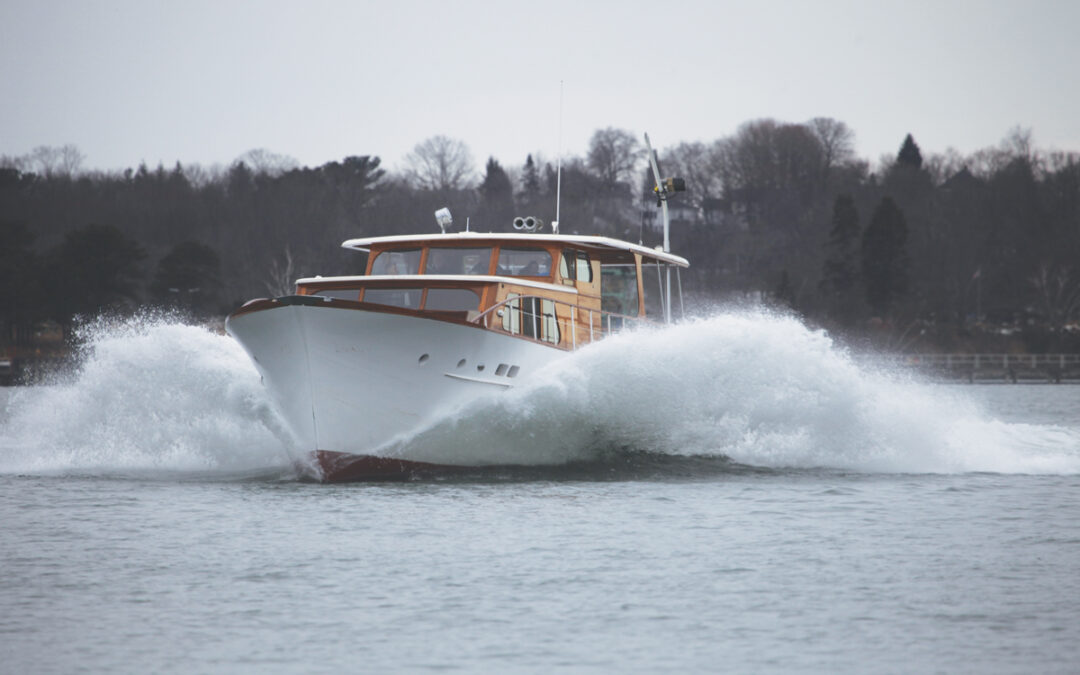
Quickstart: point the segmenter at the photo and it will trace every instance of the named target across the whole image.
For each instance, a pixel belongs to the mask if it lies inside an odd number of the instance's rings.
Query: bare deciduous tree
[[[596,130],[590,140],[586,164],[602,183],[609,188],[615,186],[618,182],[631,180],[643,152],[640,144],[632,133],[625,130],[610,128]]]
[[[1029,280],[1043,304],[1046,319],[1057,332],[1080,312],[1080,279],[1076,278],[1069,267],[1042,263]]]
[[[823,174],[825,178],[834,167],[851,162],[855,158],[854,149],[855,133],[843,122],[832,118],[818,117],[809,121],[806,126],[821,145]]]
[[[1016,126],[1011,129],[1000,144],[1001,150],[1014,158],[1020,158],[1025,159],[1034,164],[1036,158],[1036,154],[1033,148],[1033,137],[1032,130]]]
[[[286,172],[299,167],[298,161],[290,156],[275,153],[263,148],[257,148],[248,151],[237,158],[234,163],[243,163],[250,167],[256,174],[265,174],[276,177]]]
[[[722,180],[725,190],[806,190],[816,181],[818,169],[822,164],[822,147],[814,134],[804,125],[779,123],[770,118],[744,123],[732,137],[719,140],[713,147],[713,167]]]
[[[934,185],[939,186],[962,170],[967,166],[967,160],[954,148],[949,147],[942,153],[931,154],[924,162],[923,168],[928,172]]]
[[[267,276],[264,282],[266,288],[272,297],[280,297],[294,293],[296,274],[294,262],[290,246],[286,244],[281,258],[275,257],[270,261],[267,272]]]
[[[26,163],[26,157],[20,156],[0,155],[0,168],[7,169],[13,169],[21,172],[27,168]]]
[[[462,141],[443,136],[437,135],[418,143],[411,152],[406,155],[406,177],[415,188],[430,190],[454,190],[467,188],[471,184],[474,171],[472,158],[468,148]]]
[[[699,208],[704,200],[719,195],[721,187],[718,176],[712,171],[710,149],[703,142],[692,143],[682,143],[665,151],[662,157],[663,170],[667,176],[678,176],[685,179],[687,187],[686,200]],[[646,181],[653,180],[650,173]]]
[[[85,157],[73,144],[68,144],[61,147],[41,146],[36,147],[26,157],[26,164],[34,169],[41,175],[48,177],[71,177],[79,170]]]

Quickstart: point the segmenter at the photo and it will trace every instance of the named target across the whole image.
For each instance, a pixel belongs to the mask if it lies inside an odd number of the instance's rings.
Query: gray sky
[[[374,2],[183,0],[0,0],[0,154],[22,155],[36,146],[75,143],[86,155],[85,167],[115,169],[146,163],[228,163],[247,150],[262,147],[312,166],[353,154],[374,154],[395,168],[416,142],[439,133],[465,140],[479,165],[491,154],[507,165],[519,165],[530,151],[553,159],[559,143],[559,80],[564,81],[563,150],[582,155],[593,130],[610,125],[650,134],[659,146],[730,135],[742,122],[766,116],[797,123],[818,116],[837,117],[855,130],[859,156],[873,160],[896,151],[909,131],[927,154],[953,147],[965,153],[998,143],[1014,125],[1032,129],[1037,147],[1080,151],[1080,3],[1073,0],[1016,1],[920,1],[601,2],[550,0],[534,3],[394,0]]]

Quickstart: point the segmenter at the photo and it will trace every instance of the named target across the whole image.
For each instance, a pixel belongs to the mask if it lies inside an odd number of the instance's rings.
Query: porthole
[[[495,374],[497,376],[501,376],[505,375],[509,367],[506,363],[500,363],[497,367]]]
[[[429,359],[429,354],[425,353],[420,356],[418,360],[418,363],[422,365],[422,364],[426,363]]]
[[[483,372],[485,368],[485,365],[483,364],[479,364],[476,368],[478,372]]]
[[[508,369],[507,376],[511,378],[516,377],[519,372],[519,366],[513,365]]]
[[[456,367],[460,369],[466,365],[467,361],[466,359],[462,359],[458,362]]]

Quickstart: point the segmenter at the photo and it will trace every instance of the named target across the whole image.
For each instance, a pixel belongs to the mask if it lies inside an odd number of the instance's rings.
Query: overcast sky
[[[530,151],[552,158],[558,149],[560,80],[564,82],[562,147],[566,154],[582,154],[594,129],[611,126],[649,133],[659,146],[727,136],[745,121],[765,117],[798,123],[820,115],[842,120],[855,130],[859,156],[872,160],[895,152],[909,131],[927,154],[953,147],[965,153],[998,143],[1014,125],[1032,129],[1037,147],[1080,151],[1080,3],[1075,0],[1008,1],[924,1],[592,2],[587,0],[526,2],[432,1],[328,2],[312,1],[0,0],[0,154],[21,155],[40,145],[76,144],[85,154],[87,168],[118,169],[145,163],[228,163],[249,149],[264,148],[312,166],[354,154],[378,155],[393,168],[418,141],[438,133],[465,140],[479,166],[491,154],[507,165],[519,165]]]

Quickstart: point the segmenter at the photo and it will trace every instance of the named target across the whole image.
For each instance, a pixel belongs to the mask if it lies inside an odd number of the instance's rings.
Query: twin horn
[[[540,230],[543,226],[543,221],[538,218],[531,216],[526,217],[516,217],[513,221],[513,228],[516,230],[528,232],[535,232]]]

